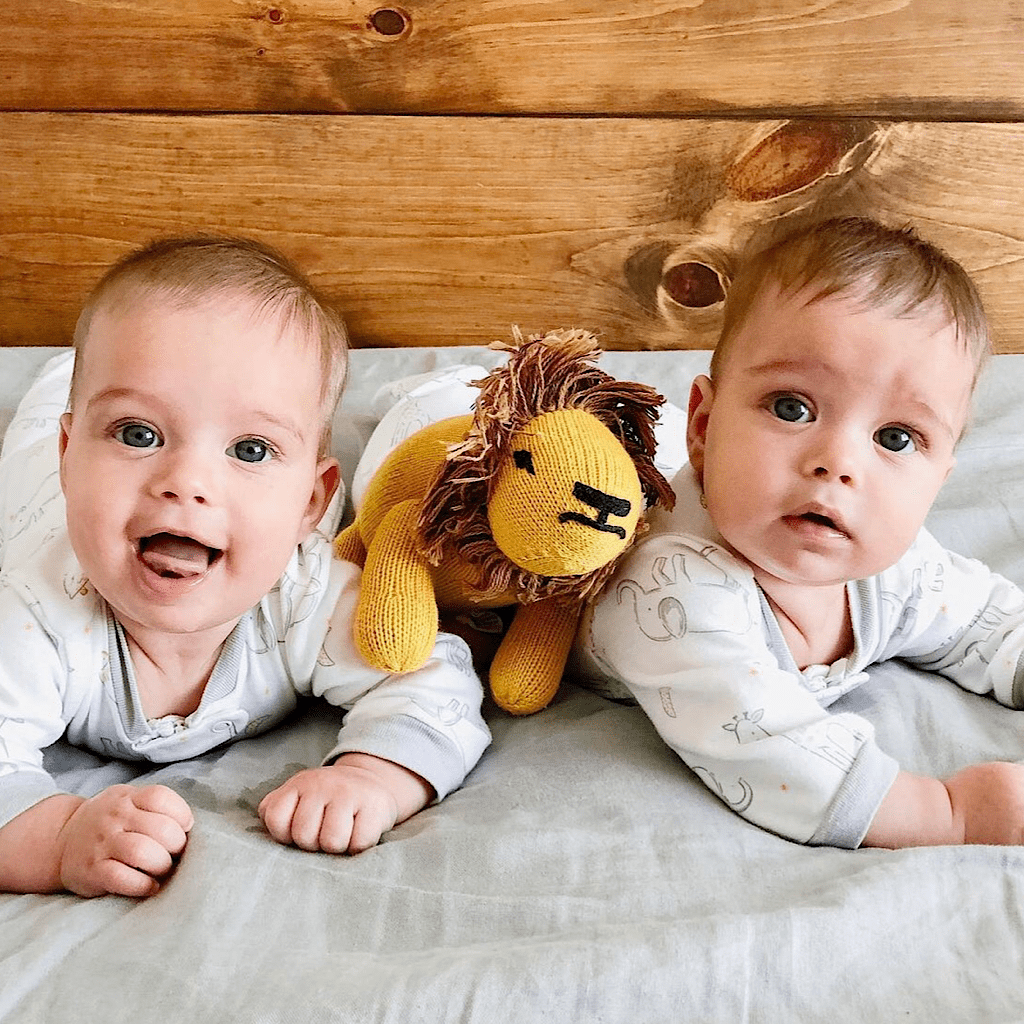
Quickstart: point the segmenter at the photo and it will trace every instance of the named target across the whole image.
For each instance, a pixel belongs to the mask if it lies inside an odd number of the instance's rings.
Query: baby
[[[319,767],[301,772],[263,799],[258,811],[273,839],[309,850],[358,852],[374,845],[385,831],[460,785],[490,740],[480,714],[482,691],[463,641],[442,633],[425,668],[397,678],[369,669],[355,652],[351,629],[360,571],[331,555],[330,537],[317,529],[339,484],[339,466],[330,454],[330,423],[348,363],[345,328],[297,270],[276,252],[249,240],[200,237],[156,242],[116,264],[99,283],[79,319],[69,410],[61,419],[59,442],[50,437],[0,461],[0,493],[7,508],[26,507],[14,529],[7,520],[0,588],[0,629],[6,638],[0,665],[0,890],[148,896],[156,891],[182,852],[194,818],[186,802],[168,787],[111,786],[89,799],[61,792],[43,768],[41,750],[60,737],[108,756],[163,762],[194,757],[228,741],[263,732],[292,712],[300,695],[317,695],[348,710],[336,744]]]
[[[707,375],[696,378],[690,394],[687,439],[690,461],[673,482],[679,499],[674,513],[656,516],[651,533],[634,549],[585,620],[581,636],[585,668],[596,678],[624,682],[666,741],[709,787],[752,823],[799,842],[848,847],[1024,842],[1024,766],[1001,762],[970,766],[944,782],[908,773],[875,744],[871,724],[854,714],[826,711],[838,697],[867,680],[866,667],[896,656],[1017,709],[1024,706],[1024,594],[978,563],[944,550],[921,526],[954,461],[975,383],[991,346],[977,290],[959,265],[909,231],[892,230],[868,220],[848,219],[818,224],[772,246],[743,263],[727,297],[723,332]]]

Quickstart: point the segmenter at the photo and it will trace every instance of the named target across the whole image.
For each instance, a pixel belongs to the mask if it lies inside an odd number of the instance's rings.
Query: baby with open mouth
[[[78,322],[69,402],[58,436],[60,495],[44,495],[55,466],[36,449],[4,459],[1,486],[23,499],[32,534],[3,564],[0,622],[8,643],[0,671],[0,891],[149,895],[157,891],[184,852],[194,816],[183,798],[167,786],[112,786],[89,798],[61,792],[43,768],[41,750],[62,735],[103,755],[162,762],[188,758],[273,726],[294,710],[301,696],[322,696],[350,712],[322,762],[278,785],[268,782],[256,811],[274,840],[309,850],[356,853],[375,844],[383,833],[459,786],[491,738],[480,714],[482,688],[463,640],[442,633],[425,667],[400,676],[381,673],[362,662],[351,636],[361,569],[333,557],[331,545],[340,470],[331,452],[330,424],[348,362],[344,324],[296,269],[277,252],[251,240],[200,236],[154,242],[115,265],[96,287]],[[284,765],[266,765],[266,780],[279,777]]]

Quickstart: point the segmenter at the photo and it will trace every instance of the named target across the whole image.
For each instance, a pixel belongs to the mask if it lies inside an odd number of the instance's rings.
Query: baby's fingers
[[[188,803],[177,793],[164,785],[151,785],[134,791],[133,802],[140,810],[165,816],[175,821],[183,832],[188,832],[194,824],[194,818]]]
[[[155,879],[159,879],[170,873],[174,866],[174,858],[184,847],[187,837],[176,823],[162,816],[154,815],[135,831],[124,831],[112,837],[109,843],[111,859],[144,873]]]
[[[311,852],[321,849],[320,838],[327,806],[317,793],[304,792],[299,797],[291,817],[290,828],[291,842],[301,849]]]
[[[319,829],[317,842],[320,849],[328,853],[339,854],[347,852],[359,852],[363,847],[355,848],[356,824],[360,815],[354,813],[350,803],[336,801],[327,805]],[[375,839],[368,845],[375,845]]]
[[[139,898],[146,898],[156,893],[161,885],[156,879],[117,860],[105,860],[95,865],[88,880],[81,880],[74,884],[67,884],[70,890],[83,897],[92,897],[110,894]]]
[[[393,814],[388,814],[385,809],[372,805],[361,807],[354,819],[348,849],[351,854],[360,853],[377,845],[382,835],[393,827],[395,823]]]
[[[266,795],[258,806],[258,813],[266,829],[277,842],[287,845],[292,842],[292,818],[299,801],[299,792],[293,787],[285,785]]]
[[[69,876],[61,878],[66,887],[79,895],[90,897],[107,893],[144,898],[154,894],[160,888],[160,880],[170,873],[174,865],[173,858],[159,842],[138,832],[121,832],[107,839],[105,854],[96,860],[73,866]]]
[[[310,852],[321,850],[332,853],[341,853],[348,849],[353,820],[353,812],[350,805],[344,802],[326,802],[315,788],[313,791],[303,790],[290,782],[264,798],[259,807],[259,812],[265,826],[275,840],[286,845],[290,844]]]

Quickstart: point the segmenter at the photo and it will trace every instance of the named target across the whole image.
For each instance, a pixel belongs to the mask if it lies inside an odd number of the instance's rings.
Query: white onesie
[[[224,644],[196,712],[147,721],[137,692],[131,662],[121,629],[106,603],[85,579],[69,542],[57,470],[56,438],[52,434],[5,455],[0,462],[0,524],[3,567],[0,576],[0,820],[0,825],[58,790],[42,766],[42,749],[65,734],[69,742],[111,757],[167,762],[194,757],[222,744],[268,730],[294,709],[300,695],[322,697],[347,711],[336,745],[325,757],[325,764],[347,751],[359,751],[391,760],[421,775],[435,788],[438,800],[460,785],[489,742],[490,734],[481,716],[482,688],[463,640],[440,633],[430,659],[421,670],[394,676],[367,667],[354,648],[352,625],[360,576],[359,567],[333,558],[329,537],[318,530],[299,546],[275,588],[241,619]]]
[[[701,505],[693,471],[686,465],[673,481],[678,501],[673,513],[654,512],[651,531],[624,559],[612,581],[585,615],[579,641],[582,670],[597,688],[624,684],[651,719],[661,736],[720,799],[755,824],[800,842],[853,848],[859,845],[899,768],[875,743],[873,726],[858,715],[825,710],[841,695],[867,681],[866,667],[896,657],[946,676],[975,693],[990,693],[1008,707],[1024,707],[1024,595],[1016,586],[979,563],[946,551],[924,529],[900,562],[877,576],[846,584],[855,644],[851,655],[832,664],[798,668],[752,571],[728,551]]]

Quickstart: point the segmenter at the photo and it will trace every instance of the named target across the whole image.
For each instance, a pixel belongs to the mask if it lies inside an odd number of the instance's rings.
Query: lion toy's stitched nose
[[[632,506],[629,500],[617,497],[576,480],[573,487],[573,494],[578,499],[596,510],[597,516],[594,520],[576,512],[564,512],[559,515],[559,522],[570,521],[580,523],[601,531],[615,534],[625,539],[625,530],[621,527],[607,522],[609,515],[622,517],[628,515]]]

